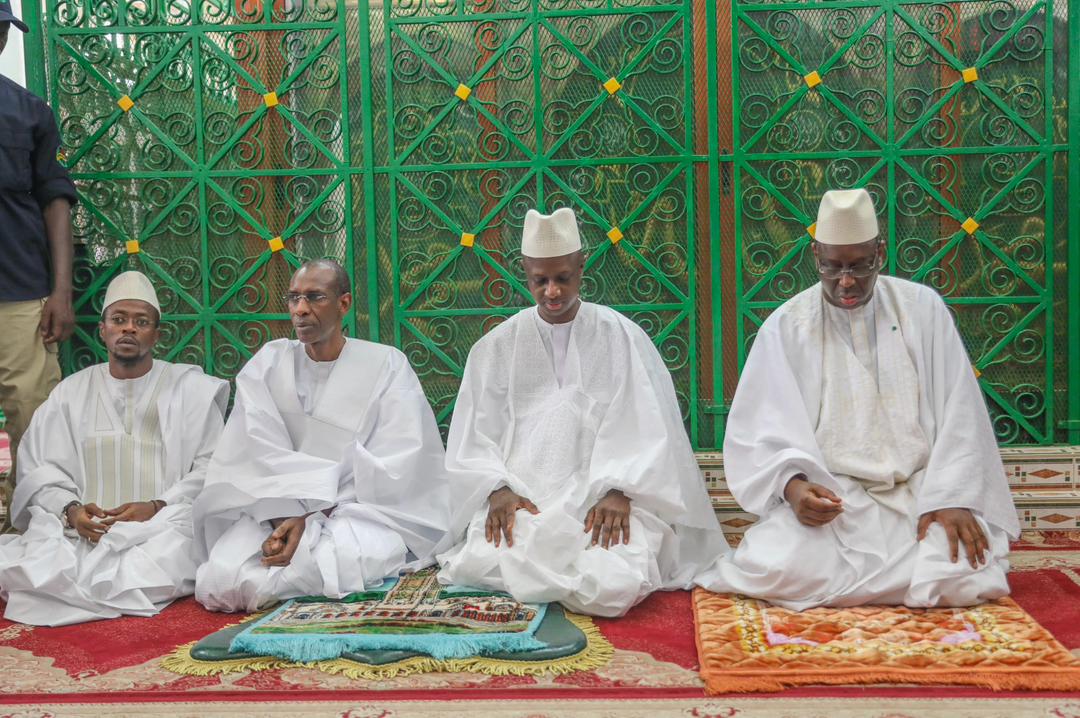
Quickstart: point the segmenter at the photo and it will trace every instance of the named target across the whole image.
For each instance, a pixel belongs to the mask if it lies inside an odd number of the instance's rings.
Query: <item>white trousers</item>
[[[498,548],[484,539],[487,510],[485,505],[474,517],[468,529],[465,541],[440,557],[439,582],[508,592],[518,601],[530,603],[559,602],[574,612],[607,617],[621,616],[662,584],[658,558],[664,544],[674,542],[675,536],[670,527],[648,512],[631,508],[630,542],[606,549],[591,545],[591,533],[585,534],[583,522],[559,507],[542,508],[537,516],[521,509],[517,513],[513,530],[514,546],[507,547],[504,538]]]
[[[191,506],[178,504],[165,507],[147,522],[117,522],[95,545],[64,530],[59,518],[36,507],[30,508],[31,518],[25,534],[0,536],[0,598],[7,600],[6,619],[34,625],[57,626],[125,615],[152,616],[178,597],[190,595],[194,589],[195,565],[192,559]]]
[[[289,565],[281,567],[262,566],[262,544],[273,530],[268,522],[258,522],[246,515],[233,525],[213,546],[208,561],[198,569],[195,591],[196,599],[208,609],[220,611],[253,611],[280,600],[310,595],[337,598],[381,584],[386,577],[395,575],[405,566],[407,550],[402,538],[394,531],[381,524],[351,515],[338,509],[328,517],[319,511],[309,516],[299,545]]]
[[[916,541],[917,517],[907,516],[868,499],[863,501],[844,495],[844,514],[823,527],[801,525],[790,506],[782,505],[748,530],[737,550],[719,558],[696,582],[714,592],[744,594],[796,611],[817,606],[850,606],[867,604],[906,605],[910,607],[968,606],[1008,595],[1008,535],[975,516],[991,545],[984,564],[972,569],[960,544],[958,562],[951,563],[947,536],[942,525],[932,522],[923,541]]]

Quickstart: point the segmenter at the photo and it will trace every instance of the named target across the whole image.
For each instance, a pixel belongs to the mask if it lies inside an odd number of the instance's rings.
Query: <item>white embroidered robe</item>
[[[19,450],[17,486],[13,503],[14,524],[26,533],[0,537],[0,594],[7,602],[6,619],[39,625],[61,625],[122,615],[152,616],[176,598],[193,592],[196,566],[192,553],[191,502],[200,490],[207,465],[222,430],[229,389],[225,381],[204,375],[198,367],[155,360],[149,373],[134,380],[113,379],[106,364],[95,365],[64,379],[35,413]],[[109,510],[127,502],[161,499],[168,504],[146,522],[115,523],[95,546],[62,526],[60,512],[73,499]]]
[[[1007,594],[1008,538],[1018,534],[1019,526],[983,397],[953,319],[941,298],[929,288],[899,278],[879,277],[870,303],[848,312],[825,303],[818,284],[795,297],[771,315],[759,331],[743,372],[728,421],[724,455],[726,477],[733,494],[743,508],[760,516],[735,552],[721,558],[698,582],[713,591],[742,593],[798,610],[819,605],[903,604],[915,607],[971,605]],[[970,508],[990,541],[988,562],[972,570],[961,547],[959,561],[951,564],[944,529],[935,521],[922,543],[915,540],[919,516],[942,508]],[[803,526],[783,499],[784,486],[798,472],[842,497],[843,513],[824,527]]]
[[[236,399],[219,448],[209,467],[205,489],[195,504],[197,543],[206,560],[197,573],[196,598],[211,610],[252,611],[274,601],[305,595],[341,596],[376,585],[404,568],[430,564],[434,546],[446,532],[448,508],[442,443],[432,412],[417,378],[403,354],[394,348],[350,338],[329,372],[322,372],[307,358],[303,345],[294,340],[276,340],[265,345],[238,374]],[[300,544],[288,567],[263,567],[261,546],[272,531],[271,519],[309,515]]]
[[[481,339],[470,352],[449,433],[447,463],[454,505],[453,536],[460,543],[439,556],[441,582],[507,590],[520,601],[560,601],[574,611],[607,616],[621,615],[654,590],[687,587],[700,569],[726,548],[686,434],[670,374],[648,336],[630,320],[609,308],[583,302],[570,329],[564,352],[554,328],[541,321],[535,307],[521,311]],[[606,549],[591,546],[583,524],[589,509],[611,489],[622,490],[631,500],[631,542]],[[513,547],[496,547],[484,539],[489,494],[503,485],[534,502],[541,513],[516,512]],[[565,354],[560,371],[554,358]]]

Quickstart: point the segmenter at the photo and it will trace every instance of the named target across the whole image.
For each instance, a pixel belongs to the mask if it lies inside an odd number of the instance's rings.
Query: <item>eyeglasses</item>
[[[880,262],[876,259],[870,262],[866,262],[848,267],[842,267],[834,265],[825,265],[818,262],[817,267],[820,276],[825,279],[840,279],[843,275],[848,274],[853,278],[860,279],[869,277],[880,269]]]
[[[135,317],[133,320],[124,314],[112,314],[104,320],[116,327],[122,327],[127,325],[132,320],[137,329],[142,329],[152,328],[155,324],[154,320],[144,317]]]
[[[327,302],[329,298],[326,294],[313,292],[309,293],[293,293],[289,292],[282,295],[282,301],[288,306],[292,307],[298,305],[301,299],[306,300],[309,305],[321,305]]]

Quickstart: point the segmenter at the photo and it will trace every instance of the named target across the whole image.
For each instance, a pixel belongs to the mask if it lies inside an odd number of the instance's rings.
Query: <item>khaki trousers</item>
[[[45,299],[16,302],[0,302],[0,406],[6,418],[5,429],[10,438],[12,460],[16,455],[18,443],[29,424],[33,413],[58,383],[61,377],[57,355],[58,345],[45,345],[38,330]],[[9,475],[0,479],[0,531],[10,526],[8,512],[15,482],[14,463]]]

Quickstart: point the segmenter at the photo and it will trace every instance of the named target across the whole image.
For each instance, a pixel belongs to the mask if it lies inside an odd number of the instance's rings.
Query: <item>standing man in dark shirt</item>
[[[33,413],[61,378],[56,347],[73,332],[71,207],[78,198],[67,171],[58,161],[59,133],[53,114],[45,102],[6,77],[0,76],[0,329],[0,401],[11,442],[12,457]],[[6,46],[11,25],[25,33],[29,28],[11,13],[10,0],[0,0],[0,53]],[[0,501],[6,510],[12,490],[14,470],[0,486]],[[0,513],[0,529],[8,524],[7,510]]]

